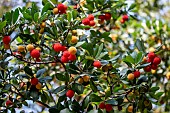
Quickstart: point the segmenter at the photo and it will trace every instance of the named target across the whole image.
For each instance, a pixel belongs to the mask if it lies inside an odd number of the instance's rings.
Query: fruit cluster
[[[61,45],[63,44],[58,43],[54,43],[56,44],[53,44],[53,49],[57,52],[62,52],[61,61],[61,62],[66,63],[68,63],[70,61],[75,61],[76,59],[76,55],[75,55],[77,51],[78,50],[74,47],[73,46],[69,47],[68,51],[67,48],[68,47]]]
[[[82,23],[85,25],[94,26],[95,24],[94,19],[94,15],[90,14],[89,16],[88,14],[88,17],[82,20]]]
[[[152,68],[154,70],[155,70],[159,67],[158,66],[161,62],[161,58],[157,56],[154,52],[150,52],[149,54],[148,52],[147,58],[144,59],[144,62],[150,63],[152,63],[144,68],[144,69],[146,72],[150,72]]]
[[[132,73],[129,73],[127,77],[129,81],[130,80],[134,80],[132,79],[140,77],[140,72],[137,70]]]
[[[99,105],[99,108],[102,109],[106,109],[107,112],[109,112],[113,110],[112,105],[110,104],[106,104],[103,102],[102,101]]]
[[[123,15],[121,20],[120,21],[122,24],[126,22],[126,20],[127,22],[129,18],[127,14]]]
[[[99,22],[100,24],[104,23],[104,20],[106,20],[106,21],[111,19],[111,14],[108,12],[106,12],[106,13],[98,16]]]

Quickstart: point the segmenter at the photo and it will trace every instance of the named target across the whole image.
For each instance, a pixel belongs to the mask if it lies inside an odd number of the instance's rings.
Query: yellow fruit
[[[74,44],[78,42],[78,38],[76,36],[72,36],[71,40],[71,44],[72,43]]]
[[[54,14],[58,14],[58,8],[54,8],[53,11]]]
[[[34,49],[34,46],[32,44],[28,44],[26,47],[27,50],[30,51]]]
[[[44,32],[44,28],[41,28],[39,32],[41,34],[45,33]]]
[[[4,49],[7,49],[5,50],[10,49],[10,44],[4,44]]]
[[[75,47],[72,46],[67,50],[71,53],[69,54],[74,54],[72,55],[76,54],[77,50]]]
[[[18,46],[18,51],[20,52],[24,52],[25,48],[24,46]]]
[[[78,81],[78,83],[82,84],[84,82],[83,79],[84,78],[79,78]]]
[[[54,26],[56,24],[53,22],[51,22],[51,26]]]
[[[40,47],[36,47],[37,50],[41,51],[41,48]]]
[[[155,52],[155,48],[151,47],[149,48],[149,52]]]
[[[39,90],[42,88],[42,85],[39,81],[37,85],[36,84],[36,89],[40,89]]]
[[[151,72],[153,74],[157,73],[155,72],[157,71],[152,69]]]
[[[130,74],[129,73],[127,77],[128,79],[129,80],[133,80],[134,79],[134,75],[135,74],[131,73]]]
[[[169,81],[170,79],[170,72],[167,72],[166,77]]]
[[[43,22],[40,24],[40,28],[45,28],[46,27],[46,23],[44,22]]]
[[[72,35],[76,35],[77,34],[77,30],[72,30]]]
[[[91,78],[87,75],[85,75],[81,78],[83,78],[84,82],[88,82],[90,79]]]
[[[129,105],[127,111],[129,112],[133,112],[133,106],[130,105],[130,107]]]

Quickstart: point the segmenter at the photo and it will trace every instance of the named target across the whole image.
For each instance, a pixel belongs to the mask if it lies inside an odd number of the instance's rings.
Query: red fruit
[[[129,20],[128,19],[128,15],[124,14],[126,15],[123,15],[122,19],[125,21]]]
[[[107,20],[110,20],[111,18],[111,14],[109,13],[105,13],[104,17],[106,21]]]
[[[11,39],[10,36],[4,36],[3,39],[3,43],[5,44],[9,44]]]
[[[153,64],[151,65],[151,69],[155,70],[159,67],[157,65]]]
[[[138,78],[140,76],[140,72],[138,71],[136,71],[133,73],[135,78]]]
[[[99,15],[99,17],[98,18],[102,21],[104,21],[105,17],[104,15]]]
[[[64,57],[69,57],[70,55],[69,51],[64,51],[63,54]]]
[[[33,49],[30,53],[31,57],[35,58],[39,58],[40,56],[40,51],[36,49]]]
[[[74,5],[73,8],[76,9],[77,9],[77,5]]]
[[[71,61],[75,61],[76,59],[76,55],[72,54],[69,54],[71,55],[67,58]]]
[[[153,59],[148,58],[147,61],[149,63],[153,61]]]
[[[152,63],[155,65],[157,65],[161,63],[161,58],[160,57],[156,57],[154,58]]]
[[[63,48],[61,44],[60,43],[56,43],[53,45],[53,49],[57,52],[59,52],[63,50]]]
[[[90,20],[87,18],[86,18],[82,20],[82,23],[85,25],[89,25],[90,24]]]
[[[91,14],[89,15],[88,16],[87,18],[91,21],[94,20],[94,16]]]
[[[69,90],[66,92],[66,96],[70,98],[72,98],[74,95],[74,91],[73,90]]]
[[[9,106],[13,104],[14,103],[9,100],[6,101],[6,106]]]
[[[151,66],[149,65],[150,66],[146,66],[144,69],[145,72],[150,72],[151,70]]]
[[[94,21],[90,21],[89,26],[94,26],[95,24],[95,22]]]
[[[109,112],[113,109],[111,104],[106,104],[105,107],[106,111]]]
[[[67,57],[62,56],[61,58],[61,62],[65,63],[69,63],[67,62],[69,61]]]
[[[33,85],[37,85],[39,81],[36,77],[32,77],[34,78],[31,78],[31,84]]]
[[[101,62],[99,61],[94,61],[93,64],[94,67],[100,68],[101,66]]]
[[[125,22],[122,18],[120,21],[123,25]]]
[[[148,53],[148,57],[151,61],[152,60],[154,59],[156,55],[152,52]]]
[[[40,58],[36,58],[36,62],[41,62],[41,59]]]
[[[103,102],[99,104],[99,108],[101,109],[105,109],[105,103]]]
[[[66,13],[67,7],[68,6],[66,6],[61,3],[59,5],[58,3],[57,9],[58,7],[59,14],[63,14]]]
[[[67,50],[67,47],[66,46],[62,46],[62,50],[60,51],[64,51],[63,52]]]

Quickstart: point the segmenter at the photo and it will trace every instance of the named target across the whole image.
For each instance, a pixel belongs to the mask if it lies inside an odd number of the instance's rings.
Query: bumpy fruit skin
[[[73,90],[69,90],[66,92],[66,96],[70,98],[72,98],[74,95],[74,91]]]
[[[129,112],[133,112],[133,106],[128,106],[127,111]]]
[[[91,78],[87,75],[85,75],[81,78],[83,78],[84,82],[88,82],[90,79]]]
[[[76,36],[72,36],[71,40],[71,44],[72,43],[74,44],[78,42],[78,38]]]
[[[131,73],[130,74],[129,73],[127,77],[128,79],[129,80],[133,80],[134,79],[134,75],[135,74]]]
[[[82,84],[84,82],[83,79],[84,78],[79,78],[78,81],[78,83]]]
[[[129,17],[127,16],[129,15],[124,14],[126,15],[123,15],[122,19],[125,21],[127,21]]]
[[[105,103],[103,102],[99,104],[99,108],[101,109],[105,109]]]
[[[28,44],[26,47],[26,48],[28,51],[32,51],[34,48],[35,47],[31,44]]]
[[[31,84],[33,85],[37,85],[39,81],[36,77],[32,77],[34,78],[31,78]]]
[[[109,13],[105,13],[104,18],[105,16],[105,20],[110,20],[111,18],[111,14]]]
[[[63,56],[61,58],[61,62],[65,63],[69,63],[67,62],[69,61],[67,57]]]
[[[106,104],[105,107],[106,111],[109,112],[113,109],[111,104]]]
[[[6,106],[9,106],[13,104],[14,103],[9,100],[6,101]]]
[[[37,85],[36,84],[36,89],[40,89],[39,90],[42,88],[42,85],[39,81]]]
[[[68,50],[70,53],[71,54],[75,55],[77,51],[77,49],[75,47],[71,46]]]
[[[54,8],[53,10],[53,14],[58,14],[59,10],[58,12],[58,8]]]
[[[72,54],[69,54],[71,55],[67,58],[71,61],[75,61],[76,59],[76,55]]]
[[[24,46],[18,46],[18,51],[20,52],[24,52],[25,48]]]
[[[70,55],[69,51],[64,51],[63,54],[64,57],[69,57]]]
[[[65,14],[67,9],[67,6],[61,3],[60,4],[59,3],[57,7],[58,9],[58,13],[61,14]]]
[[[11,40],[10,36],[4,36],[3,39],[3,43],[5,44],[9,44]]]
[[[7,49],[5,50],[10,49],[10,44],[4,44],[4,49]]]
[[[63,48],[61,44],[60,43],[56,43],[53,45],[53,49],[57,52],[63,51],[62,50]]]
[[[41,28],[45,28],[46,27],[46,23],[44,22],[43,21],[40,25]]]
[[[161,62],[161,58],[159,57],[155,57],[153,60],[153,64],[156,65],[160,64]]]
[[[101,62],[99,61],[94,61],[93,64],[94,67],[100,68],[101,66]]]
[[[155,57],[156,56],[155,53],[151,52],[149,53],[148,54],[148,58],[152,61]]]
[[[90,20],[89,26],[95,26],[95,22],[92,20],[91,22]]]
[[[151,70],[151,66],[149,65],[150,66],[146,66],[144,69],[145,72],[150,72]]]
[[[125,22],[122,18],[120,21],[123,25]]]
[[[31,57],[35,58],[39,58],[40,56],[40,51],[36,49],[33,49],[30,53]]]
[[[105,16],[103,15],[99,15],[98,18],[99,19],[102,21],[104,21],[105,20]]]
[[[41,28],[39,31],[40,34],[43,34],[44,32],[44,28]]]
[[[87,18],[91,21],[92,20],[94,20],[94,16],[91,14],[89,14]]]
[[[140,72],[138,71],[136,71],[133,73],[135,78],[141,77],[140,76]]]
[[[72,34],[75,35],[77,34],[77,30],[72,30]]]
[[[85,25],[89,25],[90,24],[90,20],[87,18],[86,18],[82,20],[82,23]]]
[[[151,69],[155,70],[159,67],[157,65],[153,64],[151,65]]]

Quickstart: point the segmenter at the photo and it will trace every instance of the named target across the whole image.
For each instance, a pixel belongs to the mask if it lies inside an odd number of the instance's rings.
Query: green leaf
[[[159,99],[164,93],[165,92],[158,92],[158,94],[157,92],[155,96]]]
[[[138,39],[137,39],[135,43],[135,45],[138,49],[140,51],[145,52],[145,49],[143,41],[142,41]]]
[[[62,86],[57,87],[52,93],[56,94],[65,89],[66,87],[66,85],[62,85]]]
[[[102,58],[106,55],[108,55],[108,52],[103,52],[95,59],[101,59]]]
[[[135,63],[138,64],[143,60],[144,54],[143,56],[142,52],[139,52],[136,57],[135,59]]]
[[[90,99],[91,102],[99,102],[103,100],[99,97],[99,96],[95,94],[91,94],[89,99]]]
[[[85,41],[81,41],[83,42],[78,42],[75,46],[75,47],[79,47],[85,43]]]
[[[155,92],[161,88],[158,87],[152,87],[152,89],[151,87],[149,91],[151,92]]]
[[[74,21],[77,17],[78,15],[78,13],[75,9],[74,11],[73,9],[72,14],[73,17],[72,17]]]
[[[47,2],[43,8],[41,13],[42,15],[49,10],[53,9],[53,5],[50,4],[52,3]]]
[[[95,84],[91,78],[90,80],[90,86],[93,91],[93,92],[97,92],[97,88]]]
[[[129,11],[135,8],[136,6],[135,2],[134,4],[131,5],[128,10]]]
[[[34,21],[37,22],[38,22],[39,16],[39,12],[38,12],[34,14]]]
[[[71,68],[77,71],[79,71],[79,68],[74,64],[69,64],[69,68]]]
[[[101,53],[103,49],[103,44],[104,43],[100,44],[97,54],[95,57],[96,58],[98,58]]]
[[[90,55],[93,55],[93,44],[91,43],[86,43],[82,45],[82,48],[86,50],[87,50]]]
[[[83,85],[76,83],[72,85],[72,89],[78,94],[83,94],[84,89]]]
[[[71,12],[68,12],[67,15],[67,19],[70,23],[72,19],[72,15]]]
[[[55,75],[57,79],[61,81],[65,81],[66,79],[66,78],[63,74],[59,73],[58,73]]]
[[[119,103],[117,101],[113,99],[110,99],[105,102],[108,104],[117,105]]]
[[[123,61],[130,63],[135,64],[135,62],[132,56],[129,55],[127,56],[124,58],[123,57]]]
[[[36,74],[36,76],[37,78],[43,75],[46,71],[46,69],[44,68],[39,70],[38,70]]]
[[[19,9],[16,9],[13,14],[13,24],[15,24],[18,19],[19,15]]]
[[[30,16],[28,13],[23,13],[23,17],[28,20],[32,20],[31,14]]]
[[[4,22],[0,22],[0,33],[2,33],[2,29],[6,26],[7,21],[2,21]]]
[[[33,76],[33,73],[31,69],[27,66],[25,66],[24,69],[25,73],[27,73],[29,75]]]

